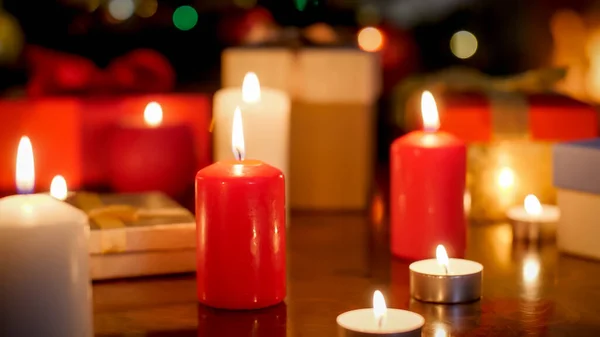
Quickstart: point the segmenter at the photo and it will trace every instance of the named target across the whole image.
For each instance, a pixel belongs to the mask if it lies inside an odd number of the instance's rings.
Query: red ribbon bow
[[[147,49],[138,49],[115,59],[104,69],[100,69],[90,60],[83,57],[33,46],[26,49],[26,58],[31,71],[30,79],[27,85],[27,94],[33,97],[57,95],[100,94],[117,94],[140,93],[167,92],[173,90],[175,83],[175,72],[168,60],[161,54],[153,50]]]

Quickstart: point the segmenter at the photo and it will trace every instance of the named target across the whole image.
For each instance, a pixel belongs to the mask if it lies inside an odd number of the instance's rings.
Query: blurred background
[[[585,55],[586,45],[593,35],[598,19],[596,1],[578,1],[458,0],[173,0],[71,0],[35,1],[4,0],[0,14],[0,87],[5,90],[27,82],[27,69],[21,57],[23,46],[34,45],[84,56],[103,67],[115,57],[137,48],[152,48],[167,56],[176,69],[178,89],[185,90],[192,88],[219,88],[220,53],[226,47],[259,40],[267,27],[307,27],[316,23],[323,23],[356,34],[362,26],[377,26],[385,36],[381,49],[384,59],[385,75],[397,80],[404,74],[432,71],[454,65],[470,66],[492,75],[503,75],[552,64],[560,55],[561,31]],[[457,49],[467,49],[461,53],[450,49],[453,36]],[[347,44],[357,43],[347,35]]]
[[[352,189],[362,196],[350,208],[365,208],[365,191],[373,169],[359,163],[375,158],[374,166],[388,162],[390,143],[399,136],[419,126],[410,110],[416,94],[430,88],[441,106],[442,126],[468,142],[492,143],[497,139],[497,124],[489,126],[481,116],[496,116],[497,106],[512,112],[515,98],[528,100],[522,116],[541,110],[542,120],[520,129],[516,132],[540,142],[575,139],[597,134],[597,130],[578,132],[587,122],[576,121],[562,132],[554,130],[577,111],[589,112],[600,98],[600,1],[584,0],[563,1],[475,0],[64,0],[40,1],[4,0],[0,2],[0,125],[0,190],[6,194],[14,191],[14,162],[17,139],[23,133],[32,135],[42,190],[47,190],[52,176],[61,172],[75,188],[121,191],[159,189],[173,196],[193,195],[192,174],[214,160],[211,130],[212,95],[221,88],[241,84],[241,70],[254,70],[255,64],[248,63],[244,52],[253,49],[283,48],[298,56],[300,50],[331,50],[320,58],[342,67],[322,70],[316,62],[290,67],[295,72],[302,72],[305,80],[304,97],[283,86],[292,99],[291,142],[291,170],[307,174],[292,185],[303,186],[315,173],[307,167],[295,168],[303,155],[308,131],[316,135],[333,130],[330,125],[321,133],[313,127],[330,121],[321,110],[344,117],[347,124],[332,132],[331,139],[315,139],[314,144],[332,143],[327,153],[336,153],[330,164],[332,174],[347,167],[362,166],[343,180],[354,181],[352,174],[362,177],[360,186]],[[116,137],[108,129],[117,127],[128,113],[140,116],[148,101],[159,100],[167,120],[173,116],[187,128],[148,136],[144,131],[118,130]],[[165,150],[163,162],[174,162],[187,170],[159,169],[154,177],[147,173],[144,181],[159,181],[177,175],[187,186],[169,191],[172,182],[131,186],[131,175],[150,166],[145,155],[155,155],[156,143],[168,138],[173,140],[164,145],[179,151]],[[268,69],[268,65],[257,71],[268,87],[278,78],[298,76]],[[361,136],[353,139],[355,148],[367,144],[360,151],[344,150],[338,140],[350,134]],[[363,59],[366,71],[353,67],[352,54],[373,54],[375,61]],[[475,92],[481,97],[466,101],[450,92],[454,90]],[[566,108],[556,113],[545,107],[556,106],[554,95],[578,101],[561,101]],[[331,93],[311,92],[309,82],[314,86],[322,82]],[[348,73],[350,86],[342,88],[334,79]],[[232,50],[231,65],[223,65],[225,50]],[[297,121],[302,108],[316,115]],[[476,106],[476,117],[460,114]],[[360,153],[354,163],[340,159]],[[552,93],[536,101],[531,94]],[[352,51],[337,60],[339,49]],[[272,60],[284,62],[280,54],[272,53]],[[195,153],[197,158],[182,160],[188,153]],[[555,125],[546,118],[558,114]],[[352,92],[353,81],[363,86]],[[357,111],[353,116],[343,115],[346,110]],[[498,99],[498,92],[513,95]],[[115,179],[122,170],[130,172]],[[369,119],[376,121],[372,132]],[[141,95],[162,94],[159,98]],[[449,90],[433,90],[441,86]]]

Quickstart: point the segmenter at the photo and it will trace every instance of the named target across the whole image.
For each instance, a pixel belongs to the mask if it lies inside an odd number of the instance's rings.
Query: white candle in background
[[[533,241],[544,240],[550,240],[555,238],[557,225],[560,218],[560,210],[557,206],[549,205],[542,205],[534,194],[527,195],[522,206],[514,206],[507,211],[507,216],[511,221],[513,229],[513,240]]]
[[[88,260],[88,245],[89,227],[86,215],[81,211],[46,194],[28,194],[11,196],[0,199],[0,336],[5,337],[43,336],[48,337],[93,337],[91,302],[91,289]],[[23,137],[20,142],[17,158],[17,187],[21,193],[32,193],[34,185],[34,171],[32,145],[27,137]]]
[[[261,88],[257,76],[253,73],[248,73],[245,77],[242,87],[226,88],[217,91],[214,97],[213,112],[215,126],[213,142],[214,146],[214,161],[233,159],[231,151],[231,127],[235,109],[239,106],[243,115],[245,144],[247,149],[246,158],[261,160],[281,170],[284,174],[287,182],[289,173],[289,143],[290,121],[290,98],[284,91],[266,88]]]

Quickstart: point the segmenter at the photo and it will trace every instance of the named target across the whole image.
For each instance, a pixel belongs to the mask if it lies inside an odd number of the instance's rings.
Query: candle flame
[[[258,103],[261,99],[261,92],[259,80],[257,76],[254,72],[248,72],[245,76],[243,81],[242,88],[242,98],[243,102],[248,103]]]
[[[233,117],[232,132],[232,148],[234,155],[237,160],[243,160],[245,153],[245,149],[242,118],[241,112],[239,107],[236,107]]]
[[[428,91],[424,91],[421,98],[421,109],[423,121],[424,130],[430,132],[434,132],[438,130],[440,126],[440,122],[437,108],[435,100],[432,94]]]
[[[542,206],[538,199],[535,195],[531,194],[530,194],[525,197],[524,202],[524,207],[527,214],[535,216],[539,216],[542,212]]]
[[[381,322],[387,311],[387,309],[384,297],[382,293],[378,290],[377,289],[374,293],[373,298],[373,311],[376,322]]]
[[[67,185],[65,178],[61,175],[56,175],[52,180],[50,188],[50,195],[55,198],[62,201],[66,200],[68,194],[68,190]]]
[[[449,260],[445,247],[442,245],[438,245],[436,249],[436,258],[439,265],[443,267],[446,273],[448,273],[449,269]]]
[[[162,122],[163,118],[163,112],[160,104],[156,102],[151,102],[147,104],[147,105],[144,111],[144,120],[147,125],[151,127],[155,127],[159,126]]]
[[[33,153],[31,141],[27,136],[23,136],[20,140],[17,153],[16,166],[16,185],[18,193],[23,194],[33,193],[35,185],[35,170]]]

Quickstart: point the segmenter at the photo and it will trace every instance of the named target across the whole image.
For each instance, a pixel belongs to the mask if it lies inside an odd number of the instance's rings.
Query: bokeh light
[[[139,16],[145,18],[147,18],[153,16],[156,12],[158,8],[158,4],[157,0],[142,0],[141,2],[136,9],[135,13]]]
[[[234,4],[239,7],[246,9],[250,9],[256,6],[257,2],[257,0],[234,0]]]
[[[183,31],[187,31],[195,27],[198,21],[198,13],[193,7],[185,5],[187,6],[182,6],[177,8],[173,14],[173,22],[175,26],[179,29]]]
[[[129,19],[133,14],[135,10],[135,4],[133,0],[110,0],[108,7],[108,11],[111,17],[119,21],[123,21]]]
[[[371,4],[367,4],[360,7],[357,11],[357,21],[359,25],[363,26],[376,25],[380,23],[381,17],[379,9],[375,6]]]
[[[294,0],[295,5],[297,10],[302,11],[305,9],[308,3],[308,0]]]
[[[478,42],[474,34],[470,32],[462,30],[455,33],[452,37],[450,41],[450,48],[453,54],[457,57],[461,59],[467,59],[471,57],[477,52]]]
[[[507,167],[502,167],[498,173],[497,179],[497,183],[500,188],[500,189],[505,190],[509,189],[513,187],[515,183],[515,174],[513,170],[511,168]]]
[[[378,51],[382,49],[384,43],[384,39],[383,35],[380,30],[374,27],[366,27],[361,29],[359,33],[357,38],[359,47],[363,50],[369,52],[374,52]]]

